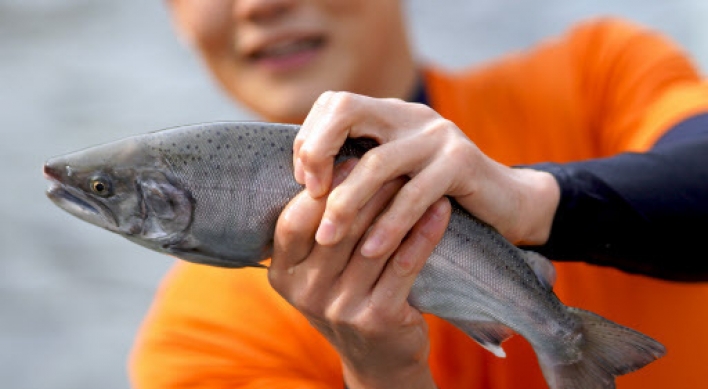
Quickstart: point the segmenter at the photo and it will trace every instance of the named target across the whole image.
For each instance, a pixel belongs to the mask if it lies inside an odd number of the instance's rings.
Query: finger
[[[325,201],[313,198],[303,191],[294,197],[281,214],[276,225],[271,267],[272,271],[290,270],[307,256],[314,245],[314,235],[325,206]]]
[[[378,99],[346,92],[333,92],[321,96],[305,122],[297,143],[294,158],[295,170],[302,178],[306,187],[313,197],[323,196],[329,188],[332,162],[348,137],[366,137],[374,139],[380,144],[384,143],[397,132],[408,129],[391,124],[391,115],[404,118],[403,122],[407,124],[408,116],[401,107],[408,103],[395,99]]]
[[[318,267],[327,268],[332,277],[339,277],[354,258],[357,252],[356,248],[364,235],[374,221],[388,205],[397,192],[403,185],[405,181],[403,177],[386,183],[379,190],[371,199],[358,213],[350,229],[340,242],[335,245],[325,246],[316,245],[313,250],[313,254],[312,258],[308,260],[308,267]],[[357,279],[356,283],[373,283],[378,277],[380,270],[373,277]]]
[[[444,235],[451,213],[451,207],[448,198],[441,198],[432,205],[415,225],[410,234],[401,245],[387,264],[379,280],[372,291],[371,302],[373,306],[385,306],[395,310],[407,304],[407,299],[416,277],[435,248]]]
[[[326,92],[320,96],[306,118],[294,144],[295,170],[299,175],[311,196],[318,197],[325,195],[330,187],[333,161],[349,134],[351,113],[346,111],[353,109],[347,101],[355,98],[353,94],[338,92]]]
[[[431,146],[423,144],[413,138],[405,138],[394,142],[384,144],[370,150],[362,157],[360,162],[343,183],[333,190],[328,199],[327,205],[320,228],[315,236],[319,244],[328,245],[337,243],[349,227],[357,212],[385,182],[404,175],[412,176],[418,168],[432,151],[426,149]],[[427,203],[417,215],[416,221],[430,203]],[[441,196],[437,194],[431,201]],[[448,174],[441,177],[451,176]]]
[[[436,200],[442,197],[449,186],[452,175],[443,163],[434,163],[408,181],[398,193],[389,208],[376,222],[361,249],[363,255],[375,257],[392,250],[399,245],[401,241],[413,226]]]
[[[274,243],[273,262],[270,267],[274,270],[283,270],[288,271],[304,259],[310,252],[314,244],[314,234],[321,221],[321,217],[326,203],[326,199],[314,199],[303,191],[294,198],[286,207],[281,214],[276,225]],[[341,164],[336,168],[335,184],[342,182],[358,162],[354,158]]]
[[[334,93],[333,91],[324,91],[318,98],[313,105],[294,140],[293,147],[293,159],[294,173],[296,181],[302,185],[305,185],[304,171],[298,157],[302,145],[307,138],[313,126],[313,122],[316,122],[318,119],[326,110],[327,103]]]

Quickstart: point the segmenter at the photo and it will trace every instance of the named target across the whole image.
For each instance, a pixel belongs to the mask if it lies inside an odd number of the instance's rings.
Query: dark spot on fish
[[[216,169],[219,170],[221,169],[220,165],[216,165]]]
[[[228,149],[230,149],[230,144],[226,144],[225,148],[226,147]]]
[[[240,154],[236,157],[239,159],[243,158],[242,157],[242,155]]]
[[[255,156],[259,156],[259,152],[255,152]]]
[[[190,145],[186,145],[186,149],[188,150],[192,147]]]
[[[193,156],[191,159],[193,163],[194,162],[197,160],[196,157]]]
[[[239,136],[238,138],[239,140],[243,140],[243,136]]]
[[[266,137],[262,137],[262,141],[265,141],[266,139]]]
[[[185,166],[188,164],[187,160],[184,160],[183,163]]]
[[[199,138],[202,136],[200,134],[196,134],[196,137]]]
[[[217,150],[220,150],[221,148],[221,147],[219,144],[217,147]]]
[[[199,148],[199,146],[197,145],[195,145],[195,150],[198,150]]]
[[[252,148],[252,145],[248,145],[247,148],[250,149]]]
[[[176,147],[176,143],[172,143],[172,146],[175,147]]]
[[[212,139],[210,139],[212,138],[208,139],[208,143],[212,143]]]
[[[280,147],[279,149],[282,153],[284,151],[284,147]]]
[[[271,145],[270,143],[271,147],[275,148],[273,147],[275,147],[275,143],[271,143]]]

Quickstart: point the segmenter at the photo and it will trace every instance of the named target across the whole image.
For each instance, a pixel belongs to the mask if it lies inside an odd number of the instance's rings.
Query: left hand
[[[443,196],[450,196],[471,213],[495,227],[501,234],[514,243],[541,244],[547,239],[559,197],[558,185],[550,174],[528,169],[511,169],[489,158],[454,124],[427,106],[394,99],[378,99],[345,92],[324,92],[315,103],[294,142],[295,180],[305,185],[311,196],[317,198],[328,193],[332,180],[333,160],[347,137],[369,137],[381,144],[365,154],[349,176],[328,197],[325,213],[316,235],[318,243],[331,246],[341,240],[351,226],[356,214],[386,182],[403,175],[411,178],[398,193],[387,211],[382,214],[372,228],[361,250],[364,256],[378,256],[395,248],[430,205]]]
[[[406,301],[416,277],[445,231],[450,213],[450,203],[444,198],[437,201],[414,226],[411,232],[394,251],[378,258],[364,258],[359,254],[358,245],[369,226],[405,181],[399,178],[385,184],[356,216],[353,226],[339,244],[320,246],[313,239],[325,206],[326,198],[313,199],[306,193],[301,193],[290,202],[279,218],[275,233],[274,250],[268,273],[270,283],[281,296],[303,314],[310,322],[336,349],[342,361],[345,382],[349,388],[435,388],[428,364],[429,342],[426,323],[420,313]],[[336,169],[337,181],[349,171],[354,161],[350,159]]]

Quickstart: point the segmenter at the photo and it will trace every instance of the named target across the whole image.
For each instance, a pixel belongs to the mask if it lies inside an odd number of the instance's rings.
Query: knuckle
[[[267,272],[267,276],[269,283],[278,294],[282,295],[285,291],[285,284],[283,281],[282,272],[276,269],[271,266]]]
[[[318,158],[320,154],[318,149],[315,144],[303,142],[299,149],[298,155],[297,155],[303,165],[308,165],[318,162]]]
[[[301,287],[303,288],[298,288],[289,295],[291,296],[284,296],[288,302],[305,316],[313,318],[323,318],[324,316],[322,305],[319,300],[318,294],[313,292],[311,287]]]
[[[422,118],[422,119],[435,120],[442,117],[433,109],[426,104],[418,103],[409,103],[412,111],[416,116]]]
[[[386,160],[387,160],[386,156],[378,149],[374,148],[366,153],[362,158],[360,162],[363,168],[367,170],[370,175],[377,175],[385,168],[387,164]]]
[[[330,195],[327,201],[327,217],[334,222],[345,222],[350,220],[356,215],[356,207],[351,206],[349,199],[339,190],[335,189]]]
[[[380,324],[381,322],[381,317],[374,316],[372,311],[367,309],[361,312],[350,320],[349,326],[357,331],[360,335],[362,337],[366,339],[380,339],[385,337],[386,332],[386,328]]]
[[[420,184],[417,180],[412,180],[407,183],[401,189],[399,193],[400,198],[410,206],[416,209],[420,209],[422,205],[419,200],[424,196],[425,190]]]
[[[329,99],[329,104],[332,110],[339,111],[346,111],[355,103],[357,99],[357,95],[350,92],[342,91],[331,92],[333,93]]]
[[[432,117],[424,129],[424,133],[430,136],[437,137],[441,137],[446,135],[451,129],[457,127],[451,121],[436,114],[435,113],[435,117]]]
[[[287,247],[291,245],[294,241],[298,240],[300,233],[300,225],[295,218],[280,218],[276,226],[275,236],[276,236],[279,246],[283,247]]]

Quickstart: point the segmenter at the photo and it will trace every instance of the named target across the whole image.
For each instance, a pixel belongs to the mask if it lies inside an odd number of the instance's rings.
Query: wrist
[[[548,242],[554,218],[560,199],[560,188],[554,176],[547,172],[526,168],[515,168],[514,172],[522,190],[519,203],[519,215],[517,228],[514,235],[509,237],[512,242],[519,245],[542,245]]]

